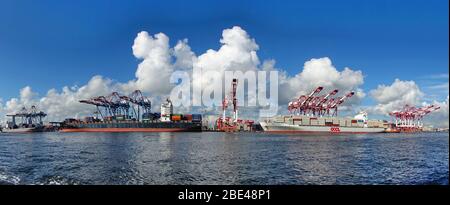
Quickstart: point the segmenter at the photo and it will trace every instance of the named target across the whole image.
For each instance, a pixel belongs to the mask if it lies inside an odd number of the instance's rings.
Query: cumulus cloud
[[[411,105],[416,105],[421,103],[421,100],[424,95],[417,84],[413,81],[404,81],[397,79],[389,86],[385,85],[380,85],[375,89],[370,91],[370,95],[378,104],[371,110],[376,113],[383,114],[387,114],[392,111],[402,109],[406,104]]]
[[[193,62],[193,78],[195,78],[192,85],[194,90],[203,90],[203,97],[210,93],[214,93],[214,96],[223,96],[225,92],[229,92],[228,86],[232,83],[230,78],[230,82],[225,82],[225,71],[240,71],[244,73],[247,71],[255,71],[259,70],[260,62],[256,52],[259,48],[254,39],[244,30],[237,26],[235,26],[229,29],[224,29],[220,41],[221,44],[219,50],[209,49],[204,53],[198,56]],[[255,91],[250,89],[246,90],[248,99],[247,102],[255,102]],[[238,91],[243,91],[244,82],[242,80],[243,75],[234,76],[241,79],[238,84]],[[199,98],[193,98],[194,106],[199,104]],[[215,104],[217,106],[222,103],[218,101],[211,101],[211,104]],[[194,92],[197,97],[199,93]],[[237,102],[242,103],[243,99]]]
[[[137,34],[132,47],[134,56],[143,61],[139,64],[135,74],[136,78],[135,87],[143,91],[158,94],[168,93],[172,88],[168,84],[170,77],[174,70],[173,65],[171,62],[171,53],[169,45],[169,39],[164,33],[159,33],[152,36],[147,32],[143,31]],[[132,82],[128,85],[133,86]]]
[[[256,70],[258,69],[259,61],[258,57],[256,53],[259,48],[254,39],[250,38],[247,32],[238,26],[235,26],[230,29],[225,29],[222,33],[222,38],[220,39],[221,47],[217,50],[210,49],[198,57],[196,61],[193,62],[193,68],[198,70],[206,75],[202,75],[199,81],[194,82],[194,86],[203,87],[206,85],[212,85],[218,79],[223,79],[224,71],[241,71]],[[221,76],[211,76],[207,75],[208,71],[217,71]]]
[[[200,55],[194,65],[196,67],[203,70],[215,70],[219,71],[232,70],[241,70],[243,71],[256,69],[259,62],[256,52],[259,48],[254,39],[251,39],[249,35],[241,28],[236,26],[230,29],[225,29],[222,34],[222,38],[220,39],[221,47],[217,51],[212,49],[207,50],[204,54]]]
[[[428,124],[429,125],[433,125],[437,127],[444,127],[448,128],[449,126],[449,97],[448,95],[445,101],[434,101],[430,103],[423,103],[424,106],[431,104],[433,104],[440,107],[441,108],[431,113],[427,116],[424,119],[424,123]]]
[[[175,69],[182,70],[191,70],[193,66],[193,64],[197,59],[197,58],[194,52],[192,52],[191,48],[188,44],[188,39],[184,39],[179,41],[173,49],[173,56],[174,56],[176,60],[174,65]]]
[[[327,56],[322,58],[314,59],[314,58],[304,63],[303,70],[294,76],[291,77],[284,73],[280,76],[280,90],[284,90],[280,94],[280,104],[286,104],[294,98],[298,98],[298,96],[308,94],[318,86],[324,86],[322,93],[325,93],[335,89],[339,90],[338,96],[344,95],[351,91],[355,92],[354,96],[347,101],[344,105],[347,105],[347,109],[352,105],[358,105],[365,95],[364,91],[360,88],[364,82],[364,77],[362,71],[356,71],[346,67],[341,71],[337,70],[333,65],[331,60]]]
[[[87,84],[81,87],[63,87],[61,92],[59,92],[55,89],[50,89],[44,97],[39,98],[37,94],[33,92],[30,86],[27,86],[20,91],[20,98],[13,98],[6,102],[6,104],[3,109],[7,113],[15,113],[25,106],[27,109],[34,105],[48,114],[46,120],[51,121],[55,121],[63,119],[67,117],[75,117],[87,115],[91,115],[94,111],[93,107],[79,103],[78,101],[82,99],[87,99],[94,96],[110,94],[111,90],[117,89],[115,85],[112,81],[101,76],[93,76]]]
[[[448,103],[449,97],[447,94],[447,99],[444,101],[438,102],[440,101],[434,101],[431,103],[440,107],[440,109],[433,112],[428,115],[424,120],[424,122],[430,125],[433,125],[437,127],[444,127],[448,128],[449,126],[449,105]]]
[[[19,98],[13,98],[7,101],[2,109],[6,114],[10,114],[14,112],[20,111],[24,106],[26,107],[30,107],[36,103],[35,100],[36,95],[37,97],[37,93],[33,92],[31,87],[30,86],[26,86],[20,90],[20,93]]]
[[[38,93],[33,92],[30,86],[27,86],[23,88],[20,91],[20,99],[25,102],[28,102],[32,100],[37,94]]]
[[[439,101],[433,100],[432,102],[428,102],[424,99],[425,95],[414,81],[403,81],[399,79],[395,79],[391,85],[379,85],[377,88],[370,91],[370,96],[378,103],[369,110],[375,114],[388,115],[388,113],[397,110],[401,110],[405,105],[409,105],[418,107],[425,106],[432,104],[436,105],[440,107],[440,109],[431,113],[427,115],[424,119],[425,124],[432,125],[440,127],[448,127],[449,123],[448,116],[449,118],[449,99],[448,95],[445,101]]]

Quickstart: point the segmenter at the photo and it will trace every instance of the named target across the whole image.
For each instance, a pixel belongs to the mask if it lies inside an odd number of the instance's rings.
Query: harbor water
[[[214,132],[192,133],[56,133],[15,134],[0,133],[0,184],[163,184],[243,184],[247,185],[270,184],[410,184],[448,184],[449,168],[449,133],[380,134],[360,135],[339,135],[319,136],[277,135],[262,133],[222,133]]]

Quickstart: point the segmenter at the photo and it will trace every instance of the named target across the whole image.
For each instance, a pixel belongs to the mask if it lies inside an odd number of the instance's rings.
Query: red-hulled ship
[[[62,124],[60,132],[197,132],[202,131],[202,116],[199,114],[173,114],[173,108],[172,103],[168,98],[161,106],[161,113],[151,113],[151,103],[149,99],[143,96],[139,90],[135,90],[130,96],[123,96],[115,92],[108,96],[101,96],[85,100],[79,102],[97,106],[97,115],[99,114],[103,117],[87,117],[83,120],[71,119],[66,119]],[[111,114],[108,116],[104,115]]]

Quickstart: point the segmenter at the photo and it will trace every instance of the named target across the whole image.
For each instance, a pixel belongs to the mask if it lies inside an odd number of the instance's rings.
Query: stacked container
[[[94,121],[94,117],[85,117],[84,120],[84,122],[89,123],[95,122]]]
[[[119,121],[121,121],[125,120],[125,116],[123,115],[117,115],[115,119]]]
[[[192,121],[195,122],[201,122],[202,120],[202,115],[200,114],[192,114]]]
[[[187,114],[182,116],[182,120],[187,121],[192,121],[192,114]]]
[[[172,114],[171,117],[171,121],[180,121],[182,119],[182,115],[180,114]]]

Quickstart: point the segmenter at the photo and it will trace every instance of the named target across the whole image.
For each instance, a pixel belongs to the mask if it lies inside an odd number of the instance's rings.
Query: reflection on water
[[[262,133],[203,133],[42,133],[23,135],[0,134],[0,184],[448,184],[448,174],[449,138],[448,133],[392,134],[320,136],[273,135]]]

